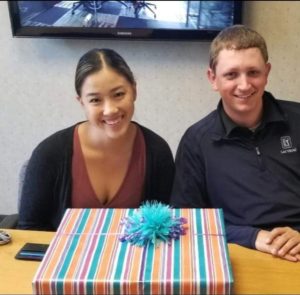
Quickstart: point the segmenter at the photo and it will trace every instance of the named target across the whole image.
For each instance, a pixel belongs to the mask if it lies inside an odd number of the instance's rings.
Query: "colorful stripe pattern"
[[[35,294],[180,294],[231,294],[233,285],[233,280],[224,230],[222,209],[171,209],[176,217],[185,217],[188,221],[188,227],[187,234],[169,245],[163,242],[157,247],[150,245],[145,248],[134,246],[126,242],[120,242],[119,237],[122,232],[121,219],[133,213],[133,209],[68,209],[33,280],[33,290]]]

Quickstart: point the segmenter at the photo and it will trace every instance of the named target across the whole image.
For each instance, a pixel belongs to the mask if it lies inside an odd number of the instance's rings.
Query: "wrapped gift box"
[[[162,242],[156,247],[151,244],[144,247],[139,247],[126,242],[120,242],[119,237],[124,231],[124,227],[121,222],[123,218],[132,214],[137,209],[67,209],[63,219],[33,280],[33,290],[35,294],[176,294],[231,294],[233,285],[233,280],[225,234],[222,211],[221,209],[171,209],[173,216],[187,218],[187,232],[177,240],[172,240],[170,244]]]

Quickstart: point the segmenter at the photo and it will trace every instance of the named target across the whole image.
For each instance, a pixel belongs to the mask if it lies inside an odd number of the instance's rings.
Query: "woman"
[[[134,104],[136,97],[136,84],[132,72],[122,57],[114,51],[109,49],[93,49],[82,56],[77,65],[75,80],[77,99],[85,112],[87,120],[55,133],[40,143],[33,152],[27,168],[21,198],[19,223],[18,227],[22,229],[56,230],[67,208],[138,208],[142,201],[154,199],[168,203],[170,195],[174,172],[174,163],[171,151],[167,143],[159,136],[150,130],[136,123],[131,121],[134,111]]]

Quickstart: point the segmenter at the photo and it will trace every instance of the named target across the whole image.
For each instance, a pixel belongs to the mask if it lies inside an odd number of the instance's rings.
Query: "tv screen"
[[[40,37],[73,38],[112,39],[133,39],[156,40],[211,40],[224,28],[231,25],[241,23],[242,19],[242,1],[8,1],[13,37]]]

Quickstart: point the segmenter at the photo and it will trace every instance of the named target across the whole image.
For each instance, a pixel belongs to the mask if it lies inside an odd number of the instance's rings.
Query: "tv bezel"
[[[160,29],[145,28],[141,29],[125,28],[104,28],[82,27],[68,27],[28,26],[24,27],[21,25],[18,1],[7,1],[11,25],[12,37],[43,38],[60,38],[83,39],[98,39],[121,40],[141,40],[184,41],[211,41],[221,30],[213,30],[209,29],[199,30]],[[233,24],[242,24],[242,15],[243,1],[234,1]]]

